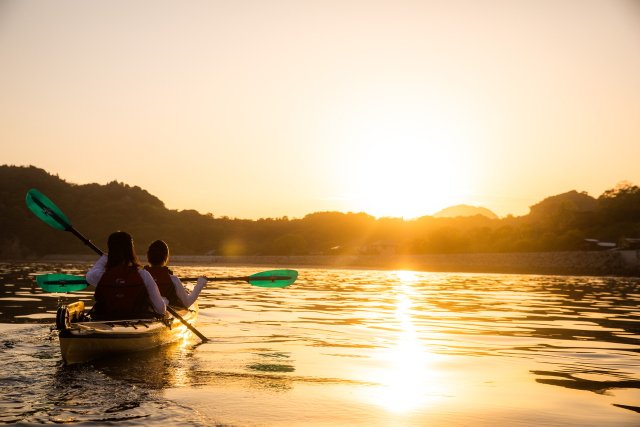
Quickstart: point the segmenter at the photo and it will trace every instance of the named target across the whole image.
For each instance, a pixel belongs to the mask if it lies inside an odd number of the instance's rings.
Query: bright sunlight
[[[428,352],[423,346],[414,326],[410,312],[413,305],[411,298],[414,292],[410,284],[416,280],[416,273],[407,271],[397,271],[396,273],[401,282],[396,291],[396,304],[395,319],[399,324],[401,330],[398,334],[397,343],[381,356],[389,364],[377,380],[386,385],[375,398],[376,402],[394,412],[407,412],[419,407],[423,409],[432,396],[439,396],[442,391],[442,386],[438,380],[440,373],[430,365],[442,356]]]
[[[343,193],[352,199],[353,211],[364,211],[375,216],[389,216],[411,218],[431,214],[445,207],[466,202],[475,168],[470,147],[474,140],[469,119],[443,109],[405,102],[400,104],[369,108],[354,116],[345,129],[341,139],[346,141],[341,181]]]

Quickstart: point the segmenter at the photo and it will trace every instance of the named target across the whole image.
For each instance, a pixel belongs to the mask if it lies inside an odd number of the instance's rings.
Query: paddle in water
[[[37,190],[33,189],[27,193],[26,200],[27,205],[31,211],[35,213],[41,220],[55,228],[70,232],[76,236],[101,256],[105,254],[76,230],[72,226],[70,222],[57,206]],[[176,318],[203,341],[208,341],[208,339],[198,331],[172,308],[167,305],[166,310]]]

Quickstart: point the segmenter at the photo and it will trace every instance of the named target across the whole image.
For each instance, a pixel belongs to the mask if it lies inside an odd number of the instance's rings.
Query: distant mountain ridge
[[[107,238],[113,231],[122,230],[132,234],[138,254],[145,254],[148,244],[157,239],[165,240],[173,255],[201,255],[207,253],[226,256],[245,255],[301,255],[320,252],[329,255],[357,255],[359,246],[382,240],[392,240],[398,243],[397,254],[495,253],[565,251],[582,250],[586,238],[614,242],[631,237],[640,238],[640,188],[628,182],[619,183],[596,198],[574,190],[548,197],[532,206],[529,214],[516,217],[511,215],[501,218],[486,208],[461,205],[449,207],[437,213],[410,220],[394,217],[377,218],[365,213],[328,211],[311,213],[301,218],[263,218],[253,220],[203,214],[191,209],[169,210],[160,199],[141,188],[115,181],[104,184],[74,184],[34,166],[18,166],[0,165],[0,259],[13,260],[29,258],[34,259],[47,254],[87,254],[92,253],[79,239],[45,224],[30,211],[25,202],[25,195],[31,189],[39,189],[65,213],[76,229],[104,250]]]
[[[483,215],[491,219],[499,219],[499,216],[490,210],[486,208],[482,207],[476,207],[462,204],[460,205],[452,206],[441,210],[433,215],[431,216],[438,218],[446,217],[453,218],[460,216],[466,217],[467,216]]]

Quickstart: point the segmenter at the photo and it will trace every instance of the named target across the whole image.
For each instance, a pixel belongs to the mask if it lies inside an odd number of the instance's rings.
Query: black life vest
[[[148,271],[153,278],[157,285],[161,295],[169,301],[169,305],[177,307],[184,307],[183,303],[181,302],[176,293],[175,286],[170,277],[172,271],[165,266],[145,266],[144,269]]]
[[[109,269],[103,275],[96,288],[95,295],[96,304],[91,317],[96,320],[118,320],[129,319],[152,318],[157,316],[153,310],[144,282],[136,268],[128,266],[127,267],[120,265]]]

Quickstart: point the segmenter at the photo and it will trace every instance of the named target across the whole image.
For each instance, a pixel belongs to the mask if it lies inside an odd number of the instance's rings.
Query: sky
[[[76,184],[117,181],[142,187],[174,209],[190,209],[241,218],[298,217],[317,211],[367,212],[372,215],[414,218],[459,204],[487,207],[500,216],[528,214],[528,207],[549,196],[572,190],[585,191],[595,197],[624,180],[640,185],[640,2],[633,0],[581,0],[305,1],[289,0],[195,1],[63,1],[1,0],[0,5],[0,164],[35,165]]]

